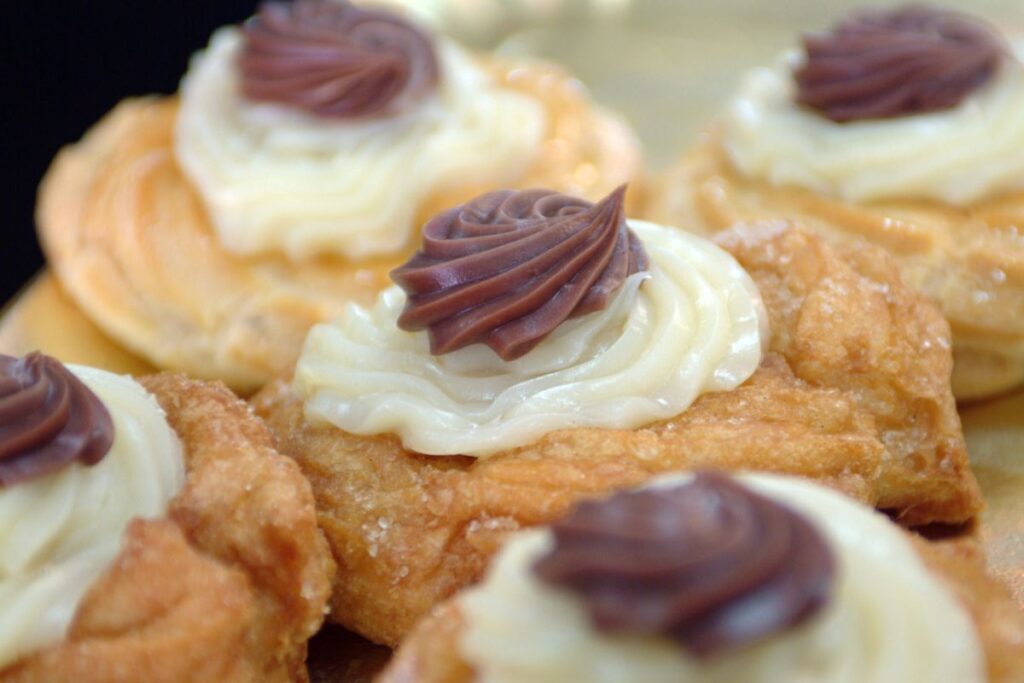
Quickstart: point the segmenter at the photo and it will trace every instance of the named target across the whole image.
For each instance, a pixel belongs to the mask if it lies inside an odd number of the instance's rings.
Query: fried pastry
[[[752,70],[721,118],[690,152],[659,180],[646,213],[654,220],[673,223],[709,235],[739,222],[778,218],[796,220],[834,241],[849,243],[864,240],[885,248],[896,260],[905,279],[937,301],[950,322],[954,340],[953,390],[958,399],[980,398],[1010,389],[1024,381],[1024,251],[1019,230],[1024,221],[1024,162],[1016,151],[1024,142],[1024,72],[1021,45],[1012,46],[989,25],[950,11],[917,6],[903,9],[860,10],[825,34],[805,37],[803,51],[787,53],[775,67]]]
[[[967,521],[981,506],[948,383],[952,365],[948,327],[933,303],[904,285],[895,267],[881,249],[832,247],[808,231],[782,222],[740,226],[718,236],[718,246],[680,230],[624,218],[621,190],[596,204],[546,191],[492,193],[441,214],[425,226],[423,249],[392,276],[402,286],[383,291],[374,309],[351,307],[344,319],[312,329],[292,381],[272,382],[252,402],[313,484],[321,526],[345,575],[332,597],[332,618],[374,641],[395,645],[433,606],[480,577],[489,556],[510,532],[549,522],[579,500],[641,483],[658,474],[706,466],[779,472],[809,477],[895,514],[906,524]]]
[[[747,474],[733,478],[714,472],[667,476],[641,489],[582,504],[549,527],[514,535],[492,562],[484,581],[436,609],[400,647],[379,683],[521,683],[607,681],[773,683],[777,681],[888,683],[895,681],[949,681],[1009,683],[1024,676],[1024,619],[1004,587],[985,574],[984,561],[970,541],[929,543],[903,531],[882,516],[830,490],[791,477]]]
[[[0,682],[55,682],[306,681],[306,643],[321,625],[335,570],[324,537],[318,529],[311,489],[293,462],[277,453],[265,426],[225,388],[173,375],[155,375],[136,380],[81,366],[66,366],[36,353],[23,359],[0,357],[0,435]]]
[[[206,51],[195,58],[177,97],[125,100],[76,144],[59,153],[41,186],[37,219],[40,237],[54,273],[82,309],[110,336],[157,366],[225,382],[246,393],[291,370],[309,326],[340,314],[348,302],[370,303],[385,284],[387,271],[409,256],[425,217],[495,186],[549,186],[595,198],[641,173],[638,146],[625,123],[593,104],[578,82],[553,65],[504,61],[467,52],[445,36],[432,36],[397,14],[331,0],[300,0],[294,3],[267,3],[246,25],[218,30]]]

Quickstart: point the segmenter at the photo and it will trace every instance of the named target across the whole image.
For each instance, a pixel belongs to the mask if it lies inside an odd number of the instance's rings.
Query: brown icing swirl
[[[52,473],[76,460],[88,465],[96,464],[107,454],[113,442],[114,429],[110,414],[97,396],[83,383],[57,360],[37,352],[22,358],[0,355],[0,487],[12,485]]]
[[[629,275],[647,269],[647,257],[637,237],[625,224],[624,185],[597,204],[548,190],[500,191],[487,194],[432,218],[423,228],[423,246],[408,263],[393,271],[390,276],[409,296],[398,325],[407,331],[428,329],[433,354],[444,354],[478,342],[489,345],[502,359],[511,360],[524,355],[565,320],[604,309]]]
[[[319,117],[339,119],[385,117],[403,112],[434,90],[439,78],[439,68],[431,39],[419,29],[398,15],[384,10],[360,8],[338,0],[298,0],[294,2],[266,2],[243,27],[245,40],[239,59],[243,94],[251,100],[280,103],[300,108]]]
[[[911,6],[894,10],[875,9],[858,11],[837,25],[829,34],[805,36],[806,61],[795,72],[799,102],[836,122],[889,118],[952,108],[991,78],[1008,51],[1005,43],[993,27],[963,14],[926,6]]]
[[[799,514],[748,489],[722,473],[701,472],[690,482],[668,488],[652,488],[617,494],[604,501],[584,502],[551,528],[555,539],[554,548],[537,562],[535,572],[544,581],[571,591],[582,599],[595,627],[603,632],[667,636],[695,656],[706,657],[755,642],[796,626],[818,612],[829,599],[836,571],[833,553],[819,532]]]

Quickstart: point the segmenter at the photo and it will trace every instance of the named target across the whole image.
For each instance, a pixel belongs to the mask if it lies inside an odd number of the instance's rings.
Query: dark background
[[[43,265],[32,222],[37,186],[57,149],[76,140],[124,96],[173,92],[185,71],[190,54],[204,46],[215,27],[240,21],[254,11],[258,0],[35,0],[5,4],[2,57],[4,117],[9,119],[1,136],[6,184],[2,206],[2,245],[0,249],[0,307]]]

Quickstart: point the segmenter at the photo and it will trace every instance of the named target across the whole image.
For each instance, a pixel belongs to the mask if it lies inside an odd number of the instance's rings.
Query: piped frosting
[[[607,633],[662,636],[676,642],[689,653],[699,657],[715,656],[786,632],[822,611],[834,589],[836,562],[825,539],[811,523],[791,509],[757,493],[721,473],[707,471],[678,486],[622,492],[600,502],[584,502],[550,527],[554,540],[553,548],[536,563],[534,570],[543,581],[569,591],[583,601],[596,629]]]
[[[439,214],[423,228],[423,247],[409,262],[392,272],[391,277],[409,297],[397,325],[407,331],[429,330],[432,354],[447,353],[475,343],[484,343],[506,361],[521,357],[566,320],[605,309],[627,278],[647,268],[647,257],[637,237],[626,225],[624,209],[625,186],[597,204],[548,190],[502,191],[486,194],[466,204]]]
[[[798,88],[798,102],[837,122],[890,118],[953,108],[991,79],[1008,51],[1006,44],[995,29],[984,22],[960,13],[922,5],[915,5],[894,10],[882,9],[858,10],[826,34],[806,36],[804,40],[806,59],[794,73]]]
[[[982,683],[987,680],[984,654],[975,625],[955,594],[923,563],[906,532],[875,511],[822,486],[797,478],[758,474],[736,475],[737,484],[805,519],[824,539],[836,561],[833,589],[826,604],[803,622],[717,656],[697,657],[670,636],[603,632],[595,628],[585,600],[572,590],[542,580],[533,568],[557,546],[553,533],[548,528],[526,531],[509,539],[491,563],[486,578],[458,598],[458,610],[466,622],[458,641],[459,654],[472,668],[478,681],[490,683],[562,683],[581,681],[611,683],[777,683],[781,681],[813,681],[817,683],[891,683],[895,681],[950,681]],[[653,480],[644,490],[677,489],[693,480],[691,475],[673,475]],[[719,604],[712,594],[709,613]],[[705,515],[707,511],[689,509],[688,514]],[[670,556],[676,550],[666,546],[660,550]],[[711,547],[719,542],[714,538],[705,540]],[[668,529],[683,524],[673,519]],[[638,557],[637,572],[645,565]],[[756,621],[757,609],[748,616]]]
[[[406,293],[396,286],[382,292],[372,309],[351,305],[337,321],[312,328],[295,372],[295,390],[305,401],[305,415],[313,424],[329,424],[354,434],[396,434],[406,448],[423,454],[487,456],[528,444],[555,430],[573,428],[632,429],[680,414],[703,393],[730,390],[747,380],[757,370],[768,337],[767,317],[756,285],[734,258],[714,244],[681,230],[633,220],[628,222],[649,257],[648,269],[628,276],[605,308],[562,322],[526,354],[507,361],[485,343],[475,343],[441,355],[432,354],[428,331],[405,331],[397,325],[407,302]]]
[[[244,45],[238,59],[244,96],[254,101],[279,103],[299,108],[317,116],[330,119],[354,119],[391,116],[404,112],[434,91],[439,79],[439,67],[432,38],[395,12],[358,7],[341,0],[297,0],[293,2],[266,2],[243,27]]]
[[[61,642],[72,622],[82,597],[118,555],[125,526],[133,519],[164,517],[171,500],[185,484],[185,459],[182,445],[155,398],[131,378],[81,366],[63,366],[49,358],[43,363],[52,373],[56,367],[83,385],[108,412],[113,437],[105,457],[91,466],[73,460],[61,468],[8,487],[0,486],[0,671],[22,657]]]
[[[106,455],[114,441],[114,427],[108,410],[93,392],[57,360],[38,352],[22,358],[0,355],[0,489],[55,472],[75,461],[94,466]]]

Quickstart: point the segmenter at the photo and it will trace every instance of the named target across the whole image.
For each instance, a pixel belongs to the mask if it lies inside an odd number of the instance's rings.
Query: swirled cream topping
[[[554,540],[553,548],[539,559],[533,570],[542,581],[570,592],[581,600],[595,629],[608,634],[657,635],[673,640],[690,655],[709,658],[782,633],[812,618],[826,605],[834,587],[835,561],[827,542],[810,522],[788,507],[757,494],[725,474],[704,470],[689,481],[675,486],[616,493],[603,501],[585,501],[549,527]]]
[[[798,102],[799,92],[792,72],[807,68],[807,56],[795,51],[784,56],[773,68],[759,68],[748,74],[726,112],[723,124],[723,144],[733,164],[745,175],[777,185],[792,185],[852,201],[867,201],[897,198],[932,199],[962,205],[1024,188],[1024,157],[1017,152],[1024,144],[1024,63],[1024,44],[1016,48],[1014,57],[1003,58],[996,71],[951,108],[923,113],[911,113],[891,118],[835,121]],[[828,99],[837,93],[823,89],[821,70],[816,71],[815,96],[823,107],[838,105]],[[895,95],[919,100],[924,96],[905,82]],[[881,111],[887,106],[876,93],[874,102],[863,106]],[[922,68],[931,68],[938,62],[930,56]],[[848,91],[852,85],[845,81],[836,85]],[[959,58],[945,63],[964,65]]]
[[[628,277],[647,268],[647,257],[640,242],[625,223],[625,185],[597,204],[548,190],[500,191],[486,194],[466,204],[442,213],[424,226],[422,249],[408,262],[390,274],[409,296],[397,325],[408,331],[428,329],[433,354],[447,353],[477,342],[486,344],[504,360],[512,360],[525,354],[566,320],[604,309]]]
[[[108,453],[114,438],[113,425],[108,411],[95,394],[54,358],[35,352],[23,358],[0,355],[0,488],[50,474],[77,460],[86,465],[95,465]]]
[[[384,291],[370,311],[353,304],[336,323],[319,325],[310,332],[296,370],[295,387],[305,399],[306,418],[315,423],[327,423],[356,434],[396,433],[407,449],[431,455],[465,454],[480,457],[527,444],[557,429],[584,427],[631,429],[681,413],[702,393],[733,389],[757,369],[767,337],[767,317],[754,282],[729,254],[707,241],[679,230],[640,221],[628,222],[649,256],[649,270],[629,276],[605,309],[563,322],[524,356],[506,362],[485,344],[474,344],[443,355],[432,355],[427,333],[399,330],[397,323],[407,299],[397,286]]]
[[[805,36],[805,61],[793,74],[799,87],[797,101],[834,121],[839,122],[896,117],[951,108],[986,83],[999,67],[1004,57],[1006,45],[994,27],[963,14],[925,5],[915,5],[896,9],[864,9],[856,11],[827,34]]]
[[[528,531],[511,540],[498,555],[481,585],[464,593],[458,604],[466,623],[459,641],[460,654],[475,669],[477,683],[623,683],[642,680],[646,683],[776,683],[780,681],[813,681],[817,683],[891,683],[895,681],[958,681],[980,683],[986,680],[985,662],[974,625],[958,601],[925,567],[903,532],[879,514],[829,490],[801,480],[768,475],[744,475],[738,481],[760,495],[794,509],[809,519],[826,539],[836,558],[838,572],[833,596],[822,610],[800,625],[743,648],[731,650],[719,657],[697,658],[668,638],[650,635],[605,634],[595,629],[583,601],[571,592],[540,580],[533,568],[555,545],[550,530]],[[656,481],[656,488],[678,487],[689,478],[677,475]],[[755,621],[760,613],[751,608],[748,617]]]
[[[547,118],[540,102],[500,87],[454,42],[439,36],[434,39],[440,78],[436,91],[384,118],[331,120],[308,113],[307,109],[274,102],[253,101],[243,95],[239,59],[245,46],[243,34],[236,27],[218,30],[206,51],[196,57],[183,82],[175,144],[177,159],[202,198],[223,248],[239,254],[282,253],[295,261],[326,254],[358,259],[394,252],[406,245],[417,228],[417,211],[432,194],[462,185],[507,184],[522,176],[534,158],[546,132]]]
[[[113,420],[114,437],[108,454],[92,467],[75,461],[50,474],[0,489],[0,669],[26,655],[56,643],[64,637],[83,595],[118,555],[123,527],[135,517],[158,517],[165,514],[169,501],[184,486],[185,474],[182,447],[154,398],[132,379],[87,367],[67,366],[103,403]]]
[[[276,102],[301,108],[312,114],[327,118],[361,118],[391,116],[406,110],[434,90],[438,79],[438,68],[431,38],[396,13],[357,7],[344,0],[295,0],[291,2],[266,2],[243,27],[245,38],[239,61],[244,96],[250,100]]]

